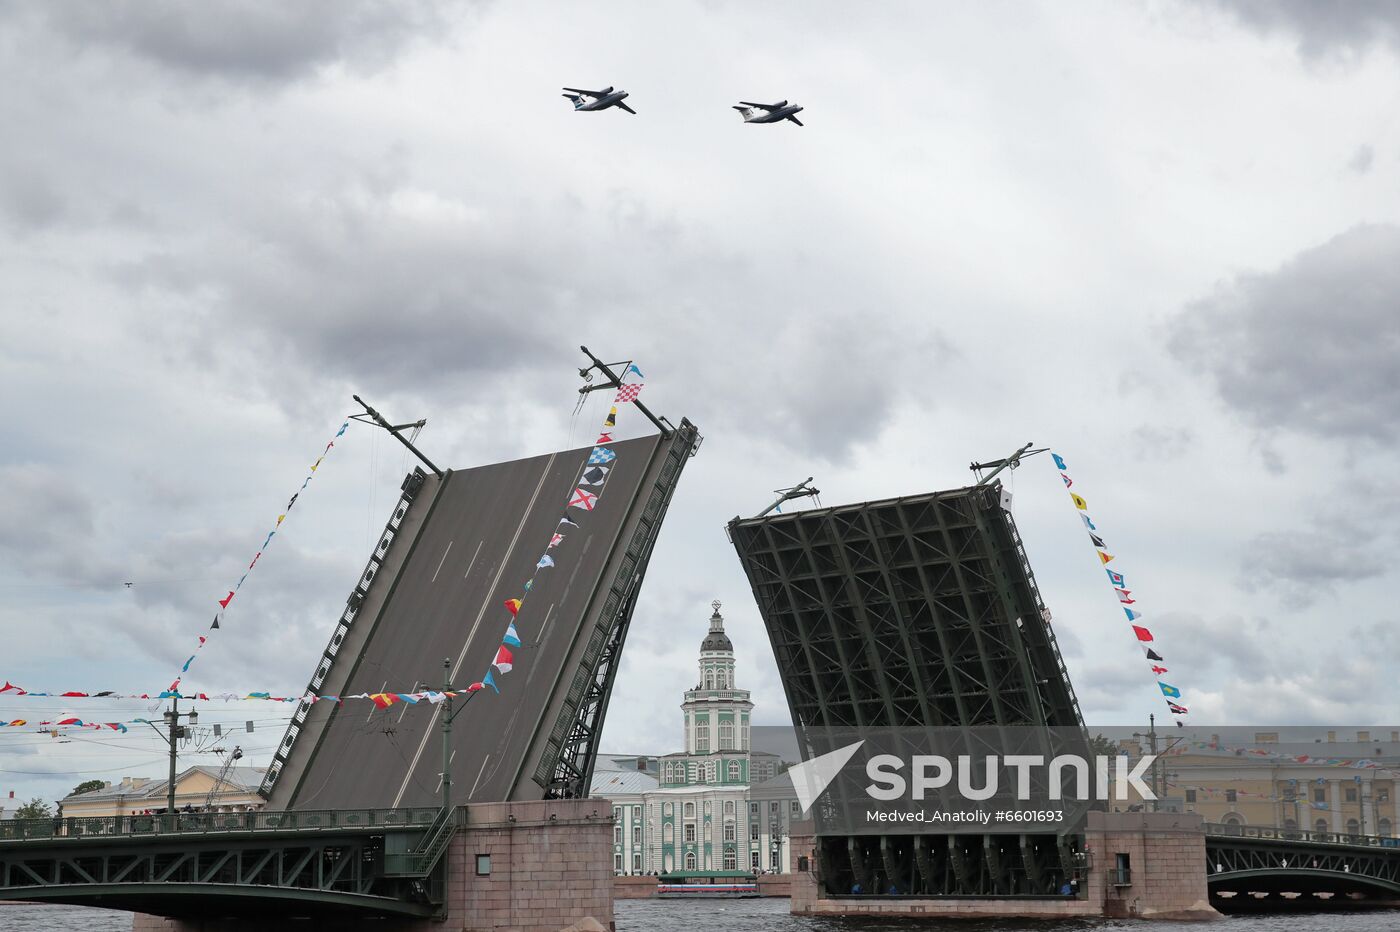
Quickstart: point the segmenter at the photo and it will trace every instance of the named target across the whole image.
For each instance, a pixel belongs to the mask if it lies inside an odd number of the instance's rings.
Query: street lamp
[[[198,712],[192,708],[188,713],[181,713],[178,708],[178,697],[172,697],[171,706],[163,715],[166,728],[164,732],[153,723],[147,722],[169,746],[169,772],[167,792],[167,812],[172,815],[175,811],[178,741],[187,737],[198,722]],[[188,721],[188,727],[179,725],[179,720],[183,717]]]

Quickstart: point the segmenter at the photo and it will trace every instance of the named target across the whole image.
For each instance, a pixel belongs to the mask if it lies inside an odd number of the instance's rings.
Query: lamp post
[[[189,731],[198,724],[198,712],[193,707],[189,712],[181,713],[178,706],[178,697],[172,697],[171,706],[162,716],[167,730],[163,731],[152,722],[147,722],[168,745],[169,751],[169,771],[167,791],[167,813],[172,815],[175,811],[178,746],[178,740],[188,737]],[[179,722],[182,717],[187,720],[189,726],[182,726]]]

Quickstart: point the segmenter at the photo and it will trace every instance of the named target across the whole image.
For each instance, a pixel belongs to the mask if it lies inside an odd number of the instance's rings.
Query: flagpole
[[[623,380],[611,369],[609,365],[603,362],[585,346],[579,347],[593,362],[593,366],[580,371],[586,375],[592,367],[599,369],[609,381],[608,386],[585,386],[579,390],[581,395],[607,387],[621,388]],[[675,430],[663,420],[654,415],[639,399],[633,399],[632,404],[654,423],[664,436],[668,436]]]

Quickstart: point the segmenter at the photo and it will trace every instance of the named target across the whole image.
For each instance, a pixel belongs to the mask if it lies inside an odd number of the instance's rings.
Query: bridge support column
[[[1089,812],[1085,840],[1092,861],[1088,881],[1088,900],[1102,903],[1104,916],[1175,920],[1217,918],[1219,914],[1209,904],[1206,880],[1207,874],[1205,835],[1201,816],[1190,813],[1121,813]]]

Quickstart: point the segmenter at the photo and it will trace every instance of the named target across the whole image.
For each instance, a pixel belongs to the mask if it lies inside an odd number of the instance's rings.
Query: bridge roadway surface
[[[444,657],[453,659],[452,681],[459,689],[485,676],[510,619],[503,601],[518,597],[557,528],[567,533],[564,543],[549,551],[557,566],[540,571],[515,623],[523,641],[510,674],[495,673],[502,694],[483,689],[453,722],[453,803],[542,798],[543,791],[532,779],[537,752],[553,725],[559,694],[568,689],[581,645],[574,642],[584,623],[596,615],[605,593],[599,588],[616,544],[631,533],[633,500],[650,492],[650,462],[662,443],[659,434],[610,444],[617,456],[594,511],[566,510],[579,527],[558,527],[590,447],[446,473],[399,577],[378,582],[393,587],[343,692],[406,691],[442,685]],[[334,708],[289,809],[431,806],[440,800],[441,746],[438,709],[424,703],[377,710],[356,702]],[[300,740],[311,745],[316,735],[308,732]]]

